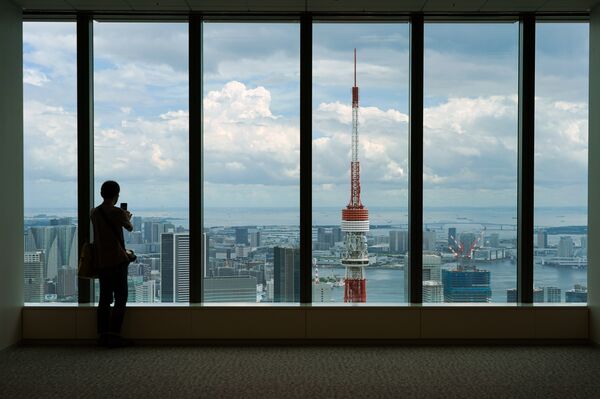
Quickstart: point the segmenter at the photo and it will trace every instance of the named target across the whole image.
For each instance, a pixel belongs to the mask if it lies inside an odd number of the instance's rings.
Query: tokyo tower
[[[360,192],[360,164],[358,158],[358,125],[359,91],[356,81],[356,49],[354,49],[354,85],[352,89],[352,155],[350,166],[351,175],[350,188],[350,200],[346,208],[342,210],[341,230],[345,232],[344,247],[341,256],[341,262],[345,267],[345,281],[344,302],[366,302],[366,282],[363,268],[369,264],[366,234],[369,230],[369,218],[367,208],[361,203]]]

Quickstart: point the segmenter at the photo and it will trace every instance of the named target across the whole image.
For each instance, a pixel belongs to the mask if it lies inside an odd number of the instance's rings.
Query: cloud
[[[23,79],[24,83],[39,87],[43,86],[51,80],[41,71],[29,68],[24,68],[23,73]]]

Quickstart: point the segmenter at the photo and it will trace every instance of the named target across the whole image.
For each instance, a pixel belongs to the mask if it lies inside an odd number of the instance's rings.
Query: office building
[[[422,254],[423,264],[422,263],[423,270],[423,281],[429,280],[434,281],[441,282],[441,257],[437,255],[431,254]]]
[[[208,278],[204,279],[204,302],[257,302],[256,287],[257,283],[255,278],[251,276],[232,276],[230,277],[222,277]]]
[[[161,297],[161,302],[174,302],[175,297],[174,292],[174,238],[173,233],[163,233],[161,236],[160,271],[161,281],[160,293]]]
[[[178,233],[173,234],[174,240],[174,274],[175,302],[189,302],[189,255],[190,257],[189,248],[189,233]]]
[[[257,248],[261,246],[261,232],[259,231],[254,231],[249,233],[250,246],[254,248]]]
[[[543,248],[547,248],[548,246],[548,235],[546,230],[544,229],[539,229],[537,233],[537,247],[541,249]]]
[[[462,303],[475,302],[490,302],[491,298],[490,277],[490,272],[485,270],[474,269],[472,270],[442,270],[442,280],[444,296],[444,302]]]
[[[65,266],[61,266],[58,271],[56,291],[59,299],[63,298],[67,298],[74,297],[77,291],[77,269],[73,267]]]
[[[391,230],[389,233],[389,249],[391,253],[402,254],[406,253],[408,248],[408,232],[403,230]]]
[[[431,251],[436,250],[436,232],[437,231],[428,229],[423,232],[423,250],[427,251],[427,250]]]
[[[44,298],[44,253],[41,251],[36,251],[32,252],[25,252],[24,259],[24,302],[42,302]]]
[[[533,302],[536,303],[543,303],[544,301],[544,289],[542,288],[534,287],[533,296]],[[516,303],[518,302],[518,298],[517,289],[515,288],[510,288],[512,289],[507,289],[507,297],[506,302],[509,303]]]
[[[248,228],[244,228],[238,227],[236,228],[235,229],[235,243],[237,244],[248,245]]]
[[[312,286],[312,298],[313,302],[320,303],[329,303],[331,302],[333,287],[329,284],[322,284],[324,283],[315,284],[313,281]]]
[[[588,297],[587,292],[588,294],[587,287],[577,284],[572,289],[565,291],[565,302],[570,303],[583,303],[587,302]]]
[[[545,295],[545,301],[549,303],[559,303],[562,301],[561,296],[561,289],[557,287],[553,287],[549,286],[550,287],[544,287]]]
[[[443,302],[443,287],[441,281],[425,280],[423,282],[423,303],[439,303]]]
[[[274,247],[274,302],[299,302],[300,298],[300,254],[298,248],[278,247]]]
[[[574,253],[574,244],[572,238],[569,236],[561,236],[560,239],[558,246],[557,256],[560,257],[573,257]]]

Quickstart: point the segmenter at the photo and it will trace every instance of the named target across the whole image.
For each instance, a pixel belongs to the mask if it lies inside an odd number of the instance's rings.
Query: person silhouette
[[[95,253],[94,263],[99,272],[100,293],[97,314],[98,345],[112,348],[132,345],[131,341],[123,339],[121,335],[121,329],[125,313],[128,294],[128,285],[127,281],[128,267],[131,259],[124,246],[123,228],[132,231],[133,227],[131,221],[132,214],[128,211],[115,206],[118,200],[121,188],[117,182],[108,180],[101,185],[102,204],[92,209],[90,215],[93,226]],[[111,310],[114,296],[114,306]]]

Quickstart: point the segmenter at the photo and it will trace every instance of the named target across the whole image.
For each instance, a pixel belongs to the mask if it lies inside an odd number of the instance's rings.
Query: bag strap
[[[126,251],[124,243],[124,241],[121,237],[121,236],[115,228],[114,224],[111,223],[107,216],[102,207],[102,205],[101,205],[96,209],[99,209],[102,216],[104,220],[110,228],[112,232],[115,236],[121,247],[124,251]]]

